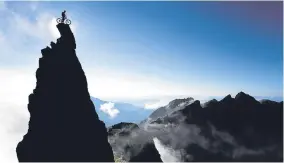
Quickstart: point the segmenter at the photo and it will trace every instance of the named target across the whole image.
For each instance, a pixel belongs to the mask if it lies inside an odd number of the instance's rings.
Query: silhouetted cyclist
[[[62,13],[62,23],[64,23],[64,21],[66,18],[66,14],[64,13],[66,13],[65,9]]]

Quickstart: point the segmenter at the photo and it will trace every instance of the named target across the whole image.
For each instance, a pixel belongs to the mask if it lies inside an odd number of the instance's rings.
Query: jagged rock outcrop
[[[160,155],[154,144],[152,137],[148,136],[146,132],[140,129],[137,124],[124,122],[122,122],[108,128],[109,137],[109,141],[114,151],[115,158],[117,158],[122,161],[127,162],[162,162]]]
[[[191,97],[187,97],[189,98],[180,99],[176,99],[170,102],[169,103],[168,105],[161,107],[155,110],[149,117],[149,118],[143,121],[142,121],[140,125],[142,125],[148,121],[150,122],[155,121],[162,117],[172,113],[178,110],[180,110],[184,108],[186,106],[193,102],[195,100]]]
[[[79,61],[75,53],[76,45],[74,36],[69,26],[61,23],[56,25],[61,35],[56,44],[52,41],[51,48],[42,49],[42,56],[39,60],[39,67],[36,72],[37,84],[33,92],[29,97],[28,109],[30,113],[30,117],[28,133],[24,136],[23,140],[19,143],[16,150],[19,162],[110,162],[114,161],[113,153],[107,138],[108,134],[104,123],[99,119],[89,95],[86,77]]]
[[[234,99],[230,94],[218,102],[214,99],[208,102],[203,105],[197,100],[179,109],[171,108],[166,108],[169,110],[173,109],[176,111],[155,115],[155,119],[144,121],[139,127],[144,129],[146,134],[141,137],[156,137],[166,146],[172,148],[177,152],[181,152],[180,161],[194,161],[209,162],[232,161],[283,161],[283,102],[276,102],[268,100],[257,101],[255,98],[243,92],[239,92]],[[164,111],[165,107],[160,108]]]
[[[131,158],[130,158],[129,162],[164,162],[161,159],[161,157],[155,146],[153,141],[149,142],[145,144],[144,145],[140,152],[135,155]],[[129,149],[131,149],[130,147]]]
[[[108,135],[110,136],[114,136],[112,135],[118,134],[120,136],[126,136],[130,134],[132,130],[136,130],[139,129],[138,125],[133,123],[132,123],[123,122],[116,124],[108,128]]]

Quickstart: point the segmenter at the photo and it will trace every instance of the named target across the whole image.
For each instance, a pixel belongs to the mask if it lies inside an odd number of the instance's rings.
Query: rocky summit
[[[59,23],[57,26],[61,36],[56,43],[51,42],[50,46],[41,50],[42,56],[39,60],[39,67],[36,72],[36,76],[37,80],[36,87],[33,92],[29,97],[28,109],[30,113],[29,128],[27,133],[18,145],[16,149],[18,160],[21,162],[114,162],[113,152],[107,138],[108,136],[105,124],[99,119],[89,95],[86,77],[75,52],[76,44],[74,36],[68,24]]]
[[[165,162],[171,162],[175,160],[179,162],[248,162],[252,161],[257,162],[283,162],[283,102],[278,102],[267,100],[258,101],[253,97],[241,91],[233,98],[230,94],[219,101],[215,99],[202,104],[197,100],[174,100],[167,105],[158,109],[146,120],[141,123],[137,127],[129,129],[128,125],[124,125],[119,124],[113,126],[120,126],[121,130],[110,130],[109,139],[116,143],[111,143],[115,154],[118,154],[120,157],[129,158],[130,162],[133,158],[142,158],[134,156],[142,156],[145,158],[152,158],[152,162],[156,161],[149,151],[154,151],[149,144],[153,140],[159,140],[153,142],[157,149],[161,159]],[[160,157],[157,154],[156,158]]]

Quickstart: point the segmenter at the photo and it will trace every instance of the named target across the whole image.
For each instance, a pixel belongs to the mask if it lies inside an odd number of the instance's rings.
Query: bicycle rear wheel
[[[62,23],[62,19],[61,18],[57,18],[56,21],[58,23]]]
[[[65,24],[71,25],[69,24],[71,24],[71,20],[67,19],[65,20]]]

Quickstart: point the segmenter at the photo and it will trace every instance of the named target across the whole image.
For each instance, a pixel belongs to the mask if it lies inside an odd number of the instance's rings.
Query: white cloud
[[[20,105],[16,104],[17,100],[12,103],[8,103],[0,102],[0,145],[1,143],[0,150],[0,162],[12,163],[16,163],[18,162],[16,154],[16,147],[19,141],[21,141],[24,135],[27,132],[29,115],[27,111],[26,105]]]
[[[18,162],[16,154],[16,148],[17,144],[22,138],[27,131],[28,125],[29,113],[27,108],[28,100],[28,96],[32,91],[34,89],[36,80],[35,81],[34,70],[28,70],[16,68],[14,69],[5,69],[1,68],[0,71],[1,80],[0,81],[0,127],[0,162],[14,163]]]
[[[45,40],[50,40],[50,32],[47,28],[49,26],[47,26],[50,22],[52,19],[52,15],[51,15],[47,13],[40,14],[36,19],[36,21],[32,21],[30,20],[26,17],[16,13],[14,13],[11,20],[10,20],[12,25],[13,22],[15,28],[14,31],[16,30],[17,32],[30,37]],[[49,32],[47,32],[48,30]]]
[[[103,103],[100,107],[100,111],[101,109],[102,111],[110,116],[110,118],[114,118],[119,114],[119,110],[114,107],[114,103],[109,102],[104,104]]]
[[[147,75],[120,72],[118,71],[113,72],[102,68],[96,69],[92,69],[84,68],[88,80],[89,86],[89,90],[93,96],[103,98],[139,99],[148,99],[153,97],[170,96],[176,96],[193,94],[201,92],[207,92],[205,87],[201,88],[194,87],[184,84],[179,84]]]
[[[26,104],[28,103],[28,95],[32,92],[35,87],[36,81],[36,79],[34,75],[36,70],[20,69],[0,69],[0,74],[1,78],[0,83],[1,88],[0,95],[0,103],[5,103]]]
[[[172,100],[175,98],[170,98],[172,99],[162,99],[155,102],[149,103],[145,103],[144,106],[145,109],[156,109],[160,107],[165,106]]]
[[[57,22],[53,20],[57,19],[51,14],[49,13],[43,13],[39,15],[34,22],[23,16],[16,14],[14,14],[14,20],[10,20],[13,21],[15,25],[16,23],[15,27],[17,27],[17,31],[30,37],[40,39],[41,41],[50,42],[51,40],[55,40],[60,36],[58,31],[56,27]],[[57,30],[58,34],[56,32]]]
[[[56,26],[57,25],[56,18],[54,17],[50,20],[52,21],[48,24],[49,30],[50,31],[53,38],[59,38],[60,36],[60,34]]]
[[[8,23],[6,23],[6,25],[8,30],[4,33],[10,36],[8,37],[12,38],[11,34],[12,35],[17,38],[24,36],[28,36],[30,40],[31,39],[38,39],[38,41],[42,41],[48,45],[50,41],[54,41],[59,37],[60,37],[58,30],[56,26],[57,24],[55,15],[51,13],[46,11],[42,11],[38,14],[36,15],[35,20],[31,19],[28,15],[21,14],[9,9],[9,8],[5,7],[4,2],[0,3],[0,8],[5,8],[7,12],[3,12],[3,15],[8,18]],[[75,33],[78,26],[75,20],[70,26],[70,27],[74,33]],[[37,2],[31,2],[30,6],[32,10],[36,10],[37,8]],[[13,40],[10,41],[13,42]]]
[[[176,152],[176,151],[168,147],[167,147],[164,145],[162,143],[158,138],[155,137],[153,138],[154,144],[161,157],[161,160],[164,162],[180,162],[182,161],[181,158],[182,157],[180,152]]]

